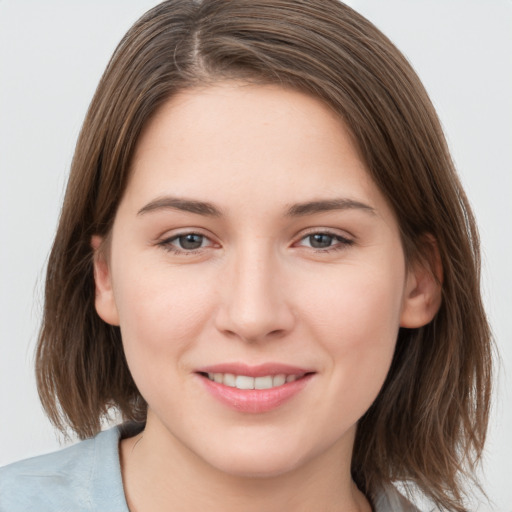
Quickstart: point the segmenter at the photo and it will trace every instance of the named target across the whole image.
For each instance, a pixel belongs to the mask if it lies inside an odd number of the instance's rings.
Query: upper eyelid
[[[175,241],[181,237],[185,237],[189,235],[197,235],[202,237],[209,242],[206,246],[212,246],[218,243],[212,239],[212,237],[196,231],[190,231],[188,232],[182,232],[172,235],[164,237],[163,238],[160,242],[161,243],[170,242],[168,243]]]
[[[333,242],[336,242],[343,245],[348,245],[348,244],[352,245],[355,241],[345,236],[331,234],[331,233],[324,232],[322,233],[318,233],[319,234],[327,235],[331,237]],[[311,233],[311,234],[301,237],[298,241],[294,243],[294,245],[298,245],[299,244],[308,238],[316,234],[318,234],[316,233]],[[329,247],[332,247],[336,245],[336,243],[335,243]]]
[[[169,229],[165,230],[162,234],[157,237],[157,241],[163,241],[177,238],[181,236],[184,236],[192,234],[196,234],[212,240],[214,239],[213,235],[202,228],[196,227],[189,228],[183,228]]]
[[[316,234],[327,234],[332,236],[337,237],[343,238],[348,240],[355,241],[356,237],[349,232],[345,230],[333,228],[313,227],[314,228],[309,228],[298,233],[298,234],[295,238],[296,240],[300,240],[308,236]]]

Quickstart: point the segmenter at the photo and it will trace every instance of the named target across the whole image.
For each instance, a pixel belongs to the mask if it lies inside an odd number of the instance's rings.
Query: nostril
[[[279,337],[284,335],[286,331],[282,329],[277,329],[268,333],[268,336],[275,337]]]

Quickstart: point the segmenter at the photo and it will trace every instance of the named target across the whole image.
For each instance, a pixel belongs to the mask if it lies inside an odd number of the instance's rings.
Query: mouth
[[[256,366],[250,366],[243,364],[223,364],[199,369],[196,373],[201,379],[207,391],[216,399],[225,405],[239,412],[248,413],[264,413],[278,408],[293,397],[300,394],[306,388],[316,372],[281,364],[267,364]]]
[[[291,383],[304,377],[309,373],[267,375],[255,377],[247,375],[237,375],[232,373],[208,372],[209,373],[199,372],[202,376],[207,378],[211,381],[229,387],[236,388],[240,390],[263,390],[270,389],[282,386],[287,383]]]

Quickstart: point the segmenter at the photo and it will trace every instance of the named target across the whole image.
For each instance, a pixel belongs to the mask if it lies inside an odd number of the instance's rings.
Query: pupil
[[[310,236],[310,242],[312,247],[317,248],[325,248],[330,246],[332,242],[333,237],[331,235],[325,234],[315,234]]]
[[[196,249],[201,247],[203,239],[203,235],[193,234],[187,234],[179,237],[179,241],[180,245],[183,249],[187,249],[191,250]]]

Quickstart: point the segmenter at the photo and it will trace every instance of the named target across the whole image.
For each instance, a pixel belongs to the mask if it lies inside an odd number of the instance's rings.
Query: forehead
[[[379,202],[382,198],[369,176],[364,163],[349,131],[340,118],[331,108],[319,100],[303,93],[273,85],[258,85],[235,82],[225,82],[211,86],[186,90],[174,96],[163,105],[147,125],[138,142],[132,164],[131,182],[127,192],[148,197],[157,193],[210,199],[213,192],[220,201],[233,202],[233,190],[241,202],[257,196],[269,203],[275,200],[297,202],[310,200],[315,195],[325,197],[342,194],[363,197]]]

